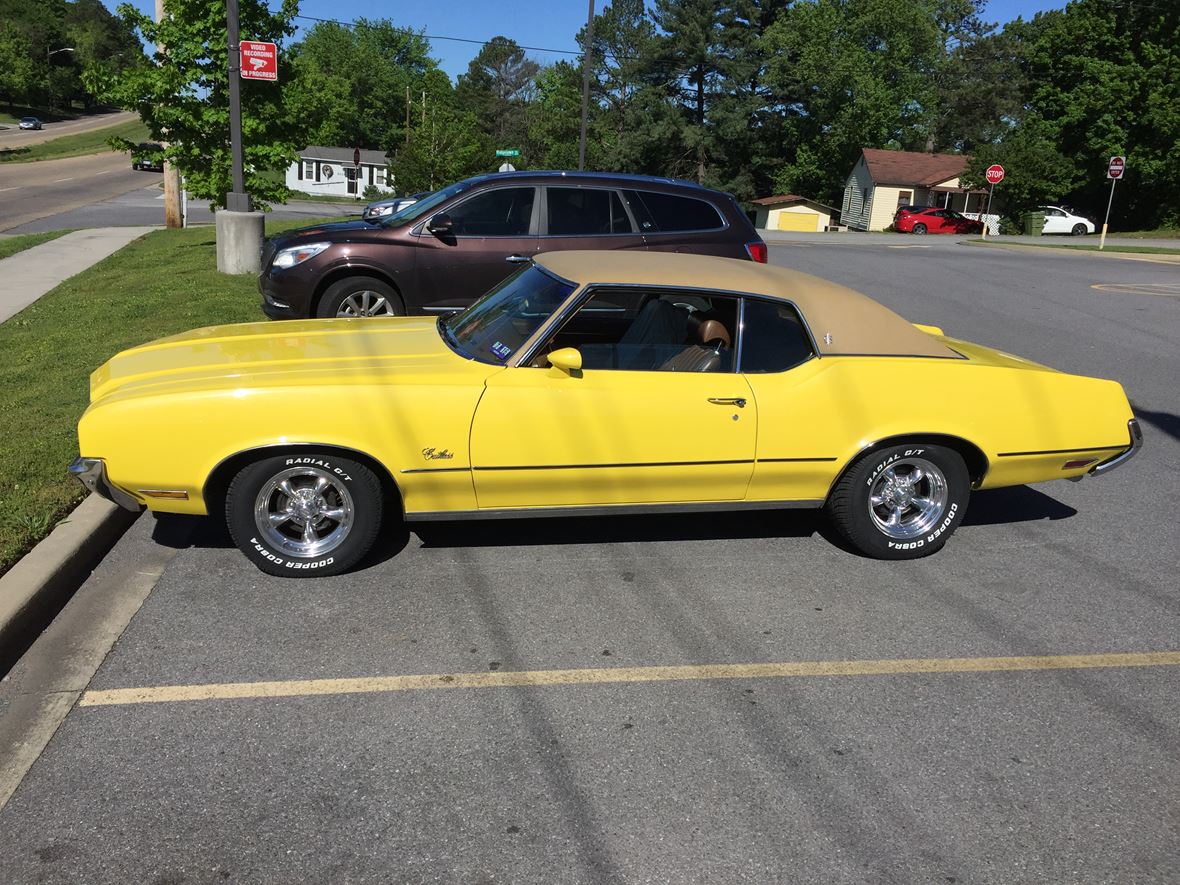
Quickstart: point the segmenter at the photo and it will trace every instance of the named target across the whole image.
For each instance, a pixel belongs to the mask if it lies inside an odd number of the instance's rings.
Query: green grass
[[[296,190],[292,192],[291,200],[298,201],[305,201],[320,202],[342,204],[357,204],[358,210],[369,202],[361,198],[354,198],[350,196],[319,194],[312,194],[305,192]]]
[[[24,147],[0,150],[0,162],[28,162],[51,159],[56,159],[108,152],[112,150],[107,143],[109,137],[121,137],[137,143],[148,140],[148,128],[139,120],[125,123],[58,138],[50,141]]]
[[[1099,251],[1098,244],[1074,244],[1031,242],[1023,239],[1019,242],[1009,241],[986,241],[982,239],[966,241],[977,245],[985,243],[990,245],[1031,247],[1032,248],[1061,249],[1095,252]],[[1102,251],[1109,252],[1180,255],[1180,249],[1164,247],[1146,246],[1132,246],[1107,244]]]
[[[161,337],[206,325],[263,320],[255,276],[229,276],[216,273],[215,232],[211,227],[155,231],[67,281],[0,326],[0,353],[4,354],[5,382],[0,388],[0,518],[0,575],[40,539],[84,496],[82,487],[66,473],[66,467],[77,455],[76,424],[88,401],[89,373],[118,351]],[[268,233],[316,222],[310,219],[268,224]]]
[[[9,237],[0,237],[0,260],[32,247],[56,239],[72,231],[66,230],[13,236]]]
[[[1126,238],[1149,239],[1156,239],[1171,238],[1180,239],[1180,229],[1175,228],[1146,231],[1120,232],[1108,233],[1108,236]]]

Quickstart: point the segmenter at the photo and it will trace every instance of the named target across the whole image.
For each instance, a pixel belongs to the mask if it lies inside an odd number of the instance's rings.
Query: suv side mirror
[[[439,213],[432,216],[427,223],[427,229],[434,234],[448,234],[452,232],[453,222],[450,216],[445,213]]]

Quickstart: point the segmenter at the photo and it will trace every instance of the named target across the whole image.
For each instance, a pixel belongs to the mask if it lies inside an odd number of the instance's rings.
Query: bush
[[[388,197],[393,196],[393,192],[384,190],[372,184],[365,186],[362,196],[365,200],[370,201],[378,200]]]

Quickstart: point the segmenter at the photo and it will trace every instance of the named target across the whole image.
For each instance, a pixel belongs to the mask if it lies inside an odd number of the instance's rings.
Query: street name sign
[[[496,149],[496,157],[520,157],[520,149]]]
[[[1121,156],[1112,156],[1109,161],[1107,175],[1111,179],[1122,179],[1125,169],[1125,157]]]
[[[1005,178],[1005,171],[1001,165],[993,164],[986,171],[985,175],[987,182],[993,186],[1000,183]]]
[[[274,42],[249,41],[244,40],[239,43],[241,79],[277,81],[277,48]]]

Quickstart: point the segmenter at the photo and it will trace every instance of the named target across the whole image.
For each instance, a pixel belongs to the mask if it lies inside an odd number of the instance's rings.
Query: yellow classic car
[[[799,272],[743,261],[691,255],[585,251],[542,254],[465,311],[449,316],[255,323],[200,329],[121,352],[92,374],[90,405],[78,425],[81,456],[70,469],[91,489],[129,508],[224,517],[235,543],[262,571],[287,576],[332,575],[354,566],[374,544],[385,516],[422,520],[753,509],[822,508],[851,545],[868,556],[905,560],[939,550],[963,518],[972,490],[1105,473],[1134,455],[1143,438],[1119,383],[1064,373],[909,322],[862,294]]]

